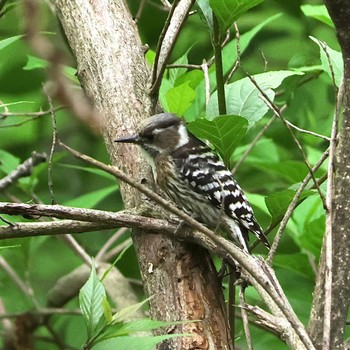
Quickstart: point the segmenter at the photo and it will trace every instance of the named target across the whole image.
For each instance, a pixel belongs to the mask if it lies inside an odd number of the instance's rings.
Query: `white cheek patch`
[[[186,128],[185,125],[181,124],[180,123],[178,130],[179,136],[179,140],[177,145],[176,148],[179,148],[184,145],[188,143],[189,141],[189,136]]]

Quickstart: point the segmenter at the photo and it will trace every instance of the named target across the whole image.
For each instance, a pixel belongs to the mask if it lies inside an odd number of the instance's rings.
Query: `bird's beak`
[[[140,142],[140,139],[138,135],[132,135],[128,136],[114,140],[114,142],[127,143],[134,143],[136,144]]]

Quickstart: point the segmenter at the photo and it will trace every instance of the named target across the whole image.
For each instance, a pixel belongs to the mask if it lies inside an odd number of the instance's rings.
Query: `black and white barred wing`
[[[199,153],[198,150],[192,154],[188,151],[187,157],[183,157],[176,162],[178,169],[181,174],[182,178],[196,193],[200,194],[210,202],[214,206],[236,222],[240,226],[250,231],[256,235],[258,239],[262,241],[265,246],[269,247],[269,243],[255,217],[252,209],[244,193],[220,158],[207,147],[203,147]]]

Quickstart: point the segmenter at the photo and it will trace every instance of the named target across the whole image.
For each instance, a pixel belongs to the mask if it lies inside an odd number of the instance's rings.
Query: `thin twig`
[[[21,178],[26,177],[31,175],[34,167],[41,163],[46,161],[47,156],[46,153],[38,153],[34,151],[30,157],[21,164],[14,170],[9,174],[0,180],[0,191],[2,191],[8,187],[12,184],[13,184]]]
[[[54,195],[53,182],[52,178],[53,162],[53,158],[55,150],[57,143],[57,126],[56,117],[55,113],[53,109],[53,105],[51,97],[48,92],[44,85],[44,90],[46,94],[49,106],[51,111],[52,131],[52,142],[49,156],[48,165],[48,185],[49,191],[51,198],[51,204],[56,204],[56,201]]]
[[[202,66],[201,65],[191,64],[168,64],[166,67],[167,69],[180,68],[192,69],[201,70],[202,68]]]
[[[208,65],[207,63],[204,59],[203,62],[201,66],[201,68],[203,72],[204,76],[205,88],[205,97],[206,105],[207,107],[210,99],[210,83]]]
[[[236,42],[237,58],[235,63],[233,67],[229,73],[226,80],[227,84],[230,81],[233,75],[239,67],[241,63],[241,57],[240,38],[240,34],[238,26],[236,22],[233,23],[235,31]]]
[[[230,172],[234,175],[237,170],[239,167],[245,160],[251,152],[255,146],[268,129],[273,123],[276,119],[277,117],[275,114],[266,124],[260,131],[256,136],[252,142],[251,142],[246,150],[240,158]]]
[[[138,22],[140,19],[146,3],[148,1],[146,0],[141,0],[141,2],[139,6],[138,10],[134,18],[135,23],[139,23]]]
[[[5,259],[4,257],[0,256],[0,266],[7,274],[10,278],[19,288],[23,293],[35,302],[33,298],[33,292],[25,283],[16,272],[9,264]]]
[[[156,51],[152,74],[152,86],[154,85],[157,79],[158,67],[159,63],[159,59],[162,48],[162,45],[168,29],[170,25],[176,6],[179,1],[180,0],[176,0],[173,4],[169,9],[170,9],[167,19],[164,25],[158,41]]]
[[[259,91],[264,99],[265,102],[271,109],[281,120],[288,130],[301,155],[311,175],[311,177],[315,185],[323,204],[323,205],[326,210],[326,201],[324,196],[320,188],[317,183],[316,179],[306,155],[304,150],[301,145],[299,141],[295,136],[291,127],[286,121],[286,120],[281,113],[280,109],[278,108],[265,92],[261,88],[257,83],[255,79],[251,75],[246,72],[248,77],[253,84]]]
[[[39,117],[44,116],[51,115],[52,112],[55,112],[60,110],[64,108],[63,106],[57,106],[59,107],[55,107],[53,111],[50,109],[46,111],[32,112],[10,112],[6,111],[4,112],[0,112],[0,120],[3,120],[7,118],[8,117],[16,116],[31,117]]]
[[[289,220],[292,215],[294,210],[298,203],[300,197],[303,191],[306,187],[309,181],[311,180],[312,176],[311,172],[309,172],[302,182],[295,194],[284,215],[279,228],[276,234],[272,245],[266,261],[270,266],[274,256],[277,250],[283,232]],[[322,164],[329,154],[329,149],[327,149],[319,160],[312,169],[312,173],[315,173]]]
[[[242,284],[240,287],[239,294],[240,303],[241,309],[241,313],[243,324],[244,331],[248,347],[248,350],[253,350],[252,340],[250,330],[248,317],[247,312],[245,306],[246,305],[245,298],[245,290],[246,286]]]
[[[101,248],[98,252],[95,257],[95,261],[98,262],[99,260],[103,260],[104,255],[111,246],[129,229],[125,227],[121,227],[123,228],[118,229],[116,233],[111,236],[107,241]]]
[[[103,261],[113,261],[117,255],[123,251],[124,249],[132,244],[132,242],[131,238],[129,238],[127,239],[103,255],[100,260]]]
[[[85,250],[70,233],[65,235],[61,236],[61,238],[64,242],[68,244],[68,245],[75,254],[79,257],[80,257],[83,262],[90,268],[92,267],[92,261],[91,257]]]

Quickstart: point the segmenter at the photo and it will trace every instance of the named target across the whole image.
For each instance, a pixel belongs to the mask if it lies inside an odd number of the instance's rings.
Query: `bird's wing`
[[[234,180],[232,175],[219,157],[208,148],[204,149],[199,153],[194,153],[188,152],[187,157],[177,158],[175,162],[179,172],[180,172],[183,180],[196,192],[202,195],[216,207],[224,212],[228,216],[253,233],[269,248],[269,243],[255,217],[251,206],[238,183]]]

